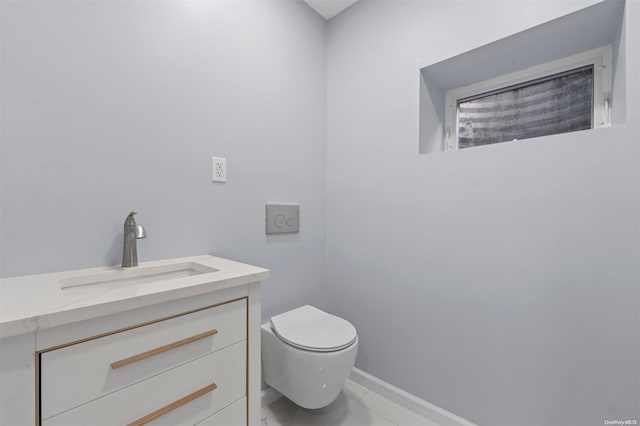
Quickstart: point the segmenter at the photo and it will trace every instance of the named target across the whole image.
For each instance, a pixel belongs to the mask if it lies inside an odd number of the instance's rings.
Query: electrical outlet
[[[212,157],[212,169],[213,167],[212,176],[212,182],[226,182],[227,177],[226,166],[226,158]]]

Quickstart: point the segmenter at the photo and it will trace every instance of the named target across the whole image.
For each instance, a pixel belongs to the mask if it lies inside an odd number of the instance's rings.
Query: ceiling
[[[302,0],[306,3],[327,20],[332,18],[359,0]]]

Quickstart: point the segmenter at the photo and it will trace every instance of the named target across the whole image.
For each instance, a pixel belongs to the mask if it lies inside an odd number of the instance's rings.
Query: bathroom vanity
[[[68,425],[83,424],[102,425],[183,424],[208,426],[237,424],[258,425],[260,417],[260,281],[268,277],[269,270],[211,256],[200,256],[142,263],[136,268],[107,267],[4,279],[0,281],[0,425]]]

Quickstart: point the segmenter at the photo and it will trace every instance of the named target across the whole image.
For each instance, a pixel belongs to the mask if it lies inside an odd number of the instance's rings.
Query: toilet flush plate
[[[299,205],[286,205],[266,204],[266,234],[291,233],[295,233],[299,232],[299,225],[300,221],[299,214]]]

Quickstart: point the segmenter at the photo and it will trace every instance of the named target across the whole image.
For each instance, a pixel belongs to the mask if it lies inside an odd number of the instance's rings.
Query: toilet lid
[[[355,327],[347,321],[339,317],[327,313],[309,305],[306,305],[273,317],[270,320],[272,329],[281,339],[293,346],[306,350],[322,352],[339,350],[349,346],[356,340],[357,336]]]

